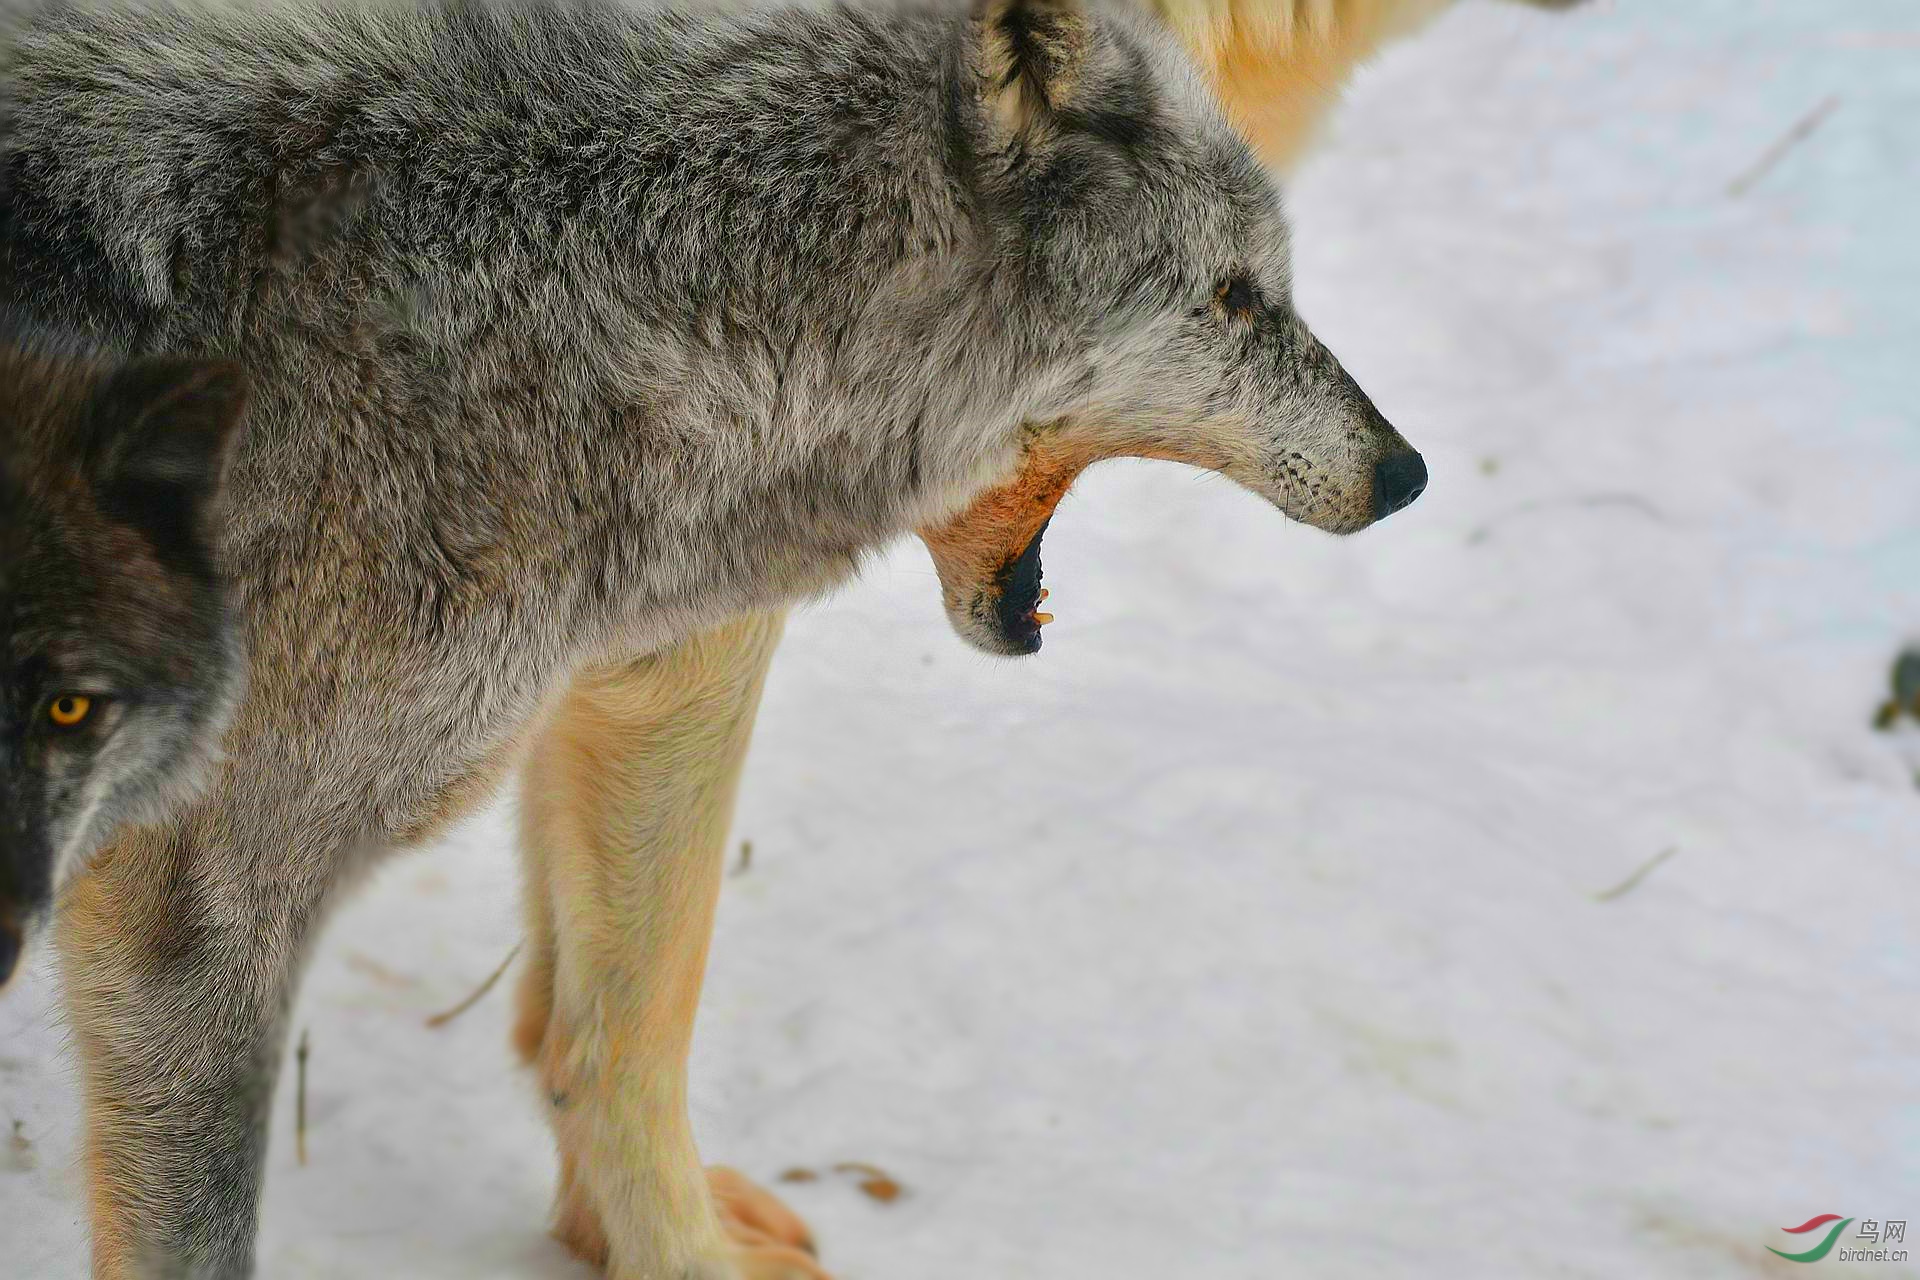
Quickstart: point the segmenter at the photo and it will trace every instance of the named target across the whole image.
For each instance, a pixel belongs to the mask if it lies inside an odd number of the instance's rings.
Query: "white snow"
[[[788,1189],[842,1280],[1715,1278],[1798,1272],[1764,1250],[1818,1212],[1920,1223],[1920,736],[1870,732],[1890,656],[1920,625],[1920,10],[1908,0],[1609,0],[1565,18],[1474,3],[1369,72],[1295,194],[1301,308],[1433,466],[1427,498],[1376,531],[1341,542],[1286,523],[1231,486],[1158,465],[1111,466],[1070,498],[1046,546],[1058,621],[1039,660],[995,664],[948,635],[924,551],[905,545],[840,598],[796,616],[763,713],[736,832],[755,846],[751,870],[728,881],[696,1056],[695,1105],[706,1152],[761,1177],[853,1159],[882,1165],[908,1193],[881,1206],[838,1177]],[[508,821],[496,809],[433,851],[396,860],[329,932],[296,1017],[311,1036],[309,1164],[294,1164],[290,1069],[276,1107],[261,1267],[270,1276],[585,1277],[542,1233],[553,1165],[529,1080],[509,1063],[505,986],[444,1031],[421,1026],[487,974],[518,937]],[[0,1273],[57,1280],[85,1273],[72,1072],[45,962],[0,1008]],[[1741,196],[1727,186],[1828,96],[1832,115]],[[1637,888],[1597,900],[1667,849]]]

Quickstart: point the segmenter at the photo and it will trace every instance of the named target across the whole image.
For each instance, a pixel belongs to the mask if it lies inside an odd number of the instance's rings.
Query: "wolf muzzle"
[[[1056,507],[1085,468],[1105,456],[1149,456],[1207,467],[1207,459],[1141,450],[1105,454],[1037,447],[1030,449],[1016,478],[978,497],[971,506],[942,526],[920,530],[940,576],[946,611],[956,632],[972,646],[991,654],[1013,656],[1033,654],[1042,647],[1041,628],[1053,619],[1040,609],[1047,598],[1040,557],[1042,541]],[[1362,494],[1336,532],[1351,532],[1408,507],[1424,493],[1430,476],[1422,455],[1405,445],[1375,462],[1370,474],[1370,494]]]

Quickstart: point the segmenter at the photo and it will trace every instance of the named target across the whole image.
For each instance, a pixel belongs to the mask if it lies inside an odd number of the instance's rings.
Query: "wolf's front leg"
[[[521,804],[530,947],[520,995],[515,1044],[539,1070],[563,1164],[554,1232],[570,1247],[620,1280],[822,1280],[805,1227],[776,1200],[733,1172],[701,1169],[686,1113],[686,1066],[736,790],[767,666],[781,629],[780,617],[755,615],[644,661],[583,674],[528,757]]]
[[[185,831],[144,829],[125,833],[103,850],[93,871],[74,882],[63,904],[58,930],[64,981],[84,1079],[94,1275],[101,1280],[238,1280],[251,1274],[268,1113],[305,932],[323,888],[290,876],[267,883],[229,868]]]

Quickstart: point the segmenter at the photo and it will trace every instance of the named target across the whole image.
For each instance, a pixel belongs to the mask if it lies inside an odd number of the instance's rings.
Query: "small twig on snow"
[[[1607,903],[1617,900],[1633,890],[1654,870],[1677,853],[1677,847],[1668,847],[1660,852],[1636,870],[1619,884],[1594,896],[1594,900],[1599,903]]]
[[[307,1163],[306,1136],[306,1105],[307,1069],[309,1054],[309,1032],[304,1027],[296,1051],[296,1153],[297,1163],[304,1167]]]
[[[499,965],[478,988],[453,1007],[427,1018],[425,1024],[428,1028],[437,1029],[446,1025],[476,1004],[494,987],[519,953],[524,943],[516,943]]]
[[[1810,137],[1840,105],[1841,98],[1835,94],[1824,99],[1798,121],[1745,171],[1731,181],[1726,189],[1726,194],[1734,199],[1744,196],[1782,160],[1790,151]]]

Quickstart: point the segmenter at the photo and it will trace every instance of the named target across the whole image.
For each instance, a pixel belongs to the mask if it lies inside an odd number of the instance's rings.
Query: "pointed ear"
[[[1092,56],[1093,32],[1082,0],[975,0],[974,17],[982,54],[983,90],[989,112],[1013,138],[1023,137],[1044,124],[1050,115],[1071,101],[1080,87]]]
[[[94,491],[108,513],[145,531],[164,556],[197,556],[203,545],[207,516],[223,484],[227,459],[247,402],[247,380],[238,366],[227,362],[159,356],[132,362],[112,375],[98,393],[93,411],[88,465]]]

